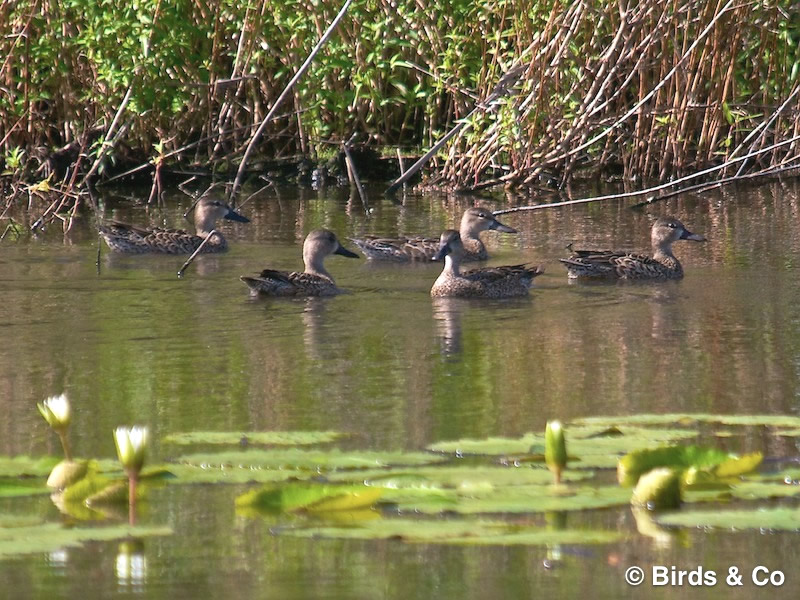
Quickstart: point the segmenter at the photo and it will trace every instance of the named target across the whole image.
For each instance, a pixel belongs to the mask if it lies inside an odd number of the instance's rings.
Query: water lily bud
[[[68,428],[71,420],[71,406],[65,393],[60,395],[48,398],[41,403],[37,403],[37,407],[42,415],[51,427],[56,430]]]
[[[567,453],[565,435],[560,421],[556,420],[547,422],[545,436],[545,461],[551,471],[554,473],[557,483],[560,482],[561,472],[566,467],[567,461]]]
[[[140,472],[145,460],[145,453],[149,435],[147,427],[139,426],[135,426],[130,428],[124,427],[119,427],[114,430],[114,438],[119,459],[126,471],[136,474]]]

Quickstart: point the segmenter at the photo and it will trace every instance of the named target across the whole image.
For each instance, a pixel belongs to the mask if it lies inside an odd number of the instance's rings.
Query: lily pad
[[[292,511],[303,510],[315,512],[360,510],[374,505],[384,490],[375,487],[347,485],[331,485],[308,483],[303,482],[271,486],[246,493],[236,498],[236,507],[254,507],[271,511]]]
[[[211,468],[268,469],[277,469],[319,471],[331,471],[339,469],[350,469],[386,467],[397,465],[401,466],[427,464],[443,461],[444,457],[428,453],[384,452],[369,451],[345,452],[335,449],[328,451],[315,451],[295,449],[253,449],[242,451],[233,451],[217,453],[201,453],[182,456],[176,459],[178,463]]]
[[[296,479],[308,479],[317,475],[316,472],[305,470],[252,468],[227,465],[213,465],[174,464],[169,466],[169,470],[175,477],[174,483],[181,484],[217,484],[273,483]]]
[[[142,537],[172,535],[172,530],[168,527],[140,527],[120,526],[97,528],[66,528],[56,523],[45,523],[36,525],[30,524],[12,527],[0,527],[0,559],[24,554],[53,551],[65,547],[80,546],[83,542],[94,541],[103,541],[131,537]]]
[[[744,481],[731,486],[731,493],[734,497],[747,500],[790,497],[800,495],[800,485],[791,485],[783,483],[776,483],[756,481]]]
[[[707,527],[731,529],[766,529],[800,531],[800,509],[792,508],[759,508],[748,510],[736,510],[724,511],[720,510],[681,512],[658,516],[656,520],[661,524],[691,527]]]
[[[754,470],[761,462],[763,458],[760,453],[753,453],[740,457],[715,448],[691,446],[673,446],[657,448],[650,448],[634,451],[619,459],[617,472],[618,480],[621,485],[631,486],[635,485],[641,475],[653,469],[661,467],[670,467],[680,469],[694,469],[708,472],[712,475],[718,477],[730,477]]]
[[[682,429],[654,429],[642,427],[626,426],[607,428],[595,426],[569,426],[565,431],[569,457],[569,465],[574,468],[612,468],[616,466],[618,456],[640,449],[696,437],[697,431]],[[545,440],[542,434],[529,433],[519,438],[467,439],[436,443],[427,448],[432,451],[465,455],[469,454],[484,455],[519,455],[525,453],[544,453]]]
[[[721,415],[697,413],[668,413],[664,414],[651,414],[589,417],[575,419],[571,423],[582,425],[610,426],[633,425],[663,425],[676,423],[686,425],[699,422],[710,423],[717,423],[736,426],[755,426],[788,427],[800,428],[800,417],[789,415]]]
[[[580,545],[613,543],[621,539],[621,534],[615,531],[595,530],[552,530],[534,527],[523,527],[499,521],[426,520],[396,519],[379,519],[360,523],[358,526],[338,527],[325,526],[317,527],[285,528],[274,531],[280,535],[310,538],[329,538],[371,540],[378,539],[388,539],[414,543],[436,543],[470,545],[537,545],[570,544]]]
[[[39,495],[49,494],[52,490],[46,487],[43,482],[39,483],[30,481],[20,480],[21,479],[0,479],[0,498],[7,497],[19,497]]]
[[[444,466],[426,466],[410,469],[373,470],[333,473],[327,477],[331,481],[365,482],[370,485],[393,488],[450,488],[467,489],[551,483],[553,478],[551,473],[544,468],[533,468],[528,465],[517,467],[446,465]],[[562,477],[563,481],[576,481],[592,477],[593,473],[589,471],[565,471]]]
[[[12,457],[0,456],[0,477],[47,477],[51,471],[62,459],[50,456],[41,457],[19,456]]]
[[[293,446],[332,442],[344,436],[343,433],[331,431],[283,431],[249,432],[196,431],[198,432],[173,433],[166,436],[162,441],[181,445],[200,444],[245,445],[252,444]]]
[[[629,504],[631,492],[618,486],[579,487],[544,485],[527,485],[492,489],[450,490],[434,490],[424,493],[420,490],[385,490],[381,502],[392,502],[402,512],[417,512],[429,514],[452,512],[463,514],[494,513],[534,513],[554,511],[569,511],[605,508]]]

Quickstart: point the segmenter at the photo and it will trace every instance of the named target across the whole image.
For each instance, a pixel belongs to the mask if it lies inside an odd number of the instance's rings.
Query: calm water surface
[[[252,300],[237,276],[266,268],[300,269],[300,246],[307,231],[325,225],[344,238],[365,234],[435,234],[456,224],[463,209],[479,199],[410,195],[401,206],[372,193],[373,211],[369,216],[342,191],[283,190],[260,195],[241,208],[253,223],[223,226],[232,248],[226,255],[200,257],[181,280],[175,275],[184,258],[163,256],[111,256],[104,245],[97,271],[97,241],[88,216],[65,241],[57,226],[36,240],[0,243],[0,454],[58,454],[57,442],[35,410],[35,402],[66,390],[76,410],[71,436],[77,455],[113,457],[112,428],[123,423],[149,424],[154,437],[153,460],[166,460],[180,451],[157,441],[170,432],[198,429],[239,430],[334,429],[353,433],[349,447],[418,450],[432,442],[462,437],[513,436],[543,428],[547,419],[655,412],[800,414],[800,198],[798,185],[788,183],[675,198],[642,212],[609,203],[504,215],[501,220],[523,232],[519,236],[485,233],[495,264],[533,262],[547,266],[529,299],[508,301],[432,301],[427,293],[440,268],[436,265],[374,265],[335,256],[326,265],[348,294],[325,300]],[[797,598],[800,576],[793,567],[800,543],[798,535],[686,531],[681,541],[665,546],[637,534],[629,509],[569,515],[570,524],[620,528],[632,535],[626,544],[562,549],[562,561],[547,569],[547,548],[461,548],[382,542],[289,539],[270,535],[270,522],[235,517],[232,498],[243,490],[220,486],[176,486],[155,492],[141,522],[171,525],[175,536],[144,540],[143,562],[127,575],[118,563],[116,542],[0,562],[0,597],[21,598],[434,598],[574,597],[591,589],[591,597],[748,597],[765,592],[747,584],[741,588],[629,588],[622,577],[627,566],[661,564],[726,571],[729,564],[749,569],[758,564],[787,571],[787,584],[768,592],[770,598]],[[689,228],[710,238],[706,244],[680,243],[674,247],[687,272],[684,281],[638,285],[573,285],[558,262],[567,245],[648,250],[650,220],[665,213],[680,217]],[[189,200],[179,194],[168,198],[164,208],[149,208],[109,193],[104,199],[106,217],[178,227]],[[796,456],[793,439],[765,436],[728,441],[732,448],[761,450],[770,456]],[[48,521],[60,518],[49,500],[0,500],[0,513],[35,507]],[[39,214],[18,211],[15,220],[31,223]],[[495,209],[513,206],[513,201],[483,200]]]

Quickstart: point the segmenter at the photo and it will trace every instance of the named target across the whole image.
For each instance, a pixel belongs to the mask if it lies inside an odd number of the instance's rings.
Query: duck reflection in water
[[[463,299],[444,297],[433,297],[432,302],[433,313],[441,354],[445,357],[456,357],[462,353],[462,313],[468,301]]]

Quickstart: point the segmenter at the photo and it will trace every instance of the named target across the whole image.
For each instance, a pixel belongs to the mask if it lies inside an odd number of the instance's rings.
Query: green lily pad
[[[431,490],[425,493],[421,490],[385,489],[381,502],[392,502],[400,511],[433,514],[445,512],[453,512],[461,514],[496,513],[534,513],[554,511],[569,511],[605,508],[629,504],[630,498],[630,491],[618,486],[577,487],[545,485],[527,485],[492,489],[450,490]]]
[[[63,493],[63,501],[67,503],[85,502],[88,498],[117,483],[117,481],[93,471],[90,471],[87,476],[66,488]]]
[[[672,446],[657,448],[648,448],[634,451],[619,459],[617,474],[620,485],[634,486],[641,475],[653,469],[661,467],[668,467],[685,470],[690,469],[705,471],[716,477],[730,477],[754,470],[761,462],[763,458],[760,453],[753,453],[740,457],[715,448],[692,446]]]
[[[53,491],[44,485],[44,481],[40,483],[16,479],[0,479],[0,498],[7,497],[19,497],[48,494]]]
[[[0,456],[0,477],[47,477],[51,471],[62,459],[50,456],[40,457],[18,456],[12,457]]]
[[[383,490],[375,487],[348,485],[327,485],[302,482],[277,485],[250,491],[236,498],[236,507],[252,507],[272,511],[291,511],[304,510],[314,512],[339,511],[352,511],[372,507],[380,497]]]
[[[612,468],[616,466],[618,456],[640,449],[696,437],[697,431],[682,429],[652,429],[643,427],[625,426],[610,428],[594,426],[569,426],[565,431],[569,457],[569,466],[576,468]],[[446,453],[488,455],[518,455],[526,453],[544,453],[545,440],[542,434],[529,433],[519,438],[467,439],[437,443],[428,447],[429,450]]]
[[[309,538],[327,538],[367,540],[384,539],[398,540],[413,543],[436,543],[470,545],[537,545],[570,544],[582,545],[614,543],[622,537],[620,533],[614,531],[594,530],[554,530],[532,527],[523,527],[499,521],[385,519],[377,519],[360,523],[356,526],[338,527],[327,526],[315,527],[286,528],[276,531],[280,535]]]
[[[686,425],[699,422],[710,423],[717,423],[736,426],[800,427],[800,417],[788,415],[720,415],[696,413],[669,413],[665,414],[653,414],[587,417],[573,420],[572,424],[604,426],[639,425],[663,425],[676,423]]]
[[[800,509],[792,508],[756,508],[758,509],[724,511],[720,510],[681,512],[658,516],[656,520],[661,524],[691,527],[708,527],[732,529],[766,529],[800,531]]]
[[[332,442],[344,436],[343,433],[331,431],[283,431],[249,432],[199,431],[195,432],[175,433],[165,436],[163,442],[183,445],[198,444],[210,444],[241,445],[252,444],[293,446]]]
[[[747,500],[790,497],[800,495],[800,485],[791,485],[783,483],[777,483],[757,481],[744,481],[731,486],[731,493],[734,497]]]
[[[233,451],[217,453],[201,453],[182,456],[176,459],[177,463],[199,466],[207,468],[274,469],[321,471],[331,471],[339,469],[351,469],[428,464],[443,461],[444,457],[428,453],[382,452],[371,451],[343,452],[337,449],[326,451],[316,451],[296,449],[252,449],[243,451]]]
[[[232,467],[228,465],[203,466],[188,464],[174,464],[169,466],[169,471],[175,476],[174,483],[181,484],[217,484],[273,483],[296,479],[308,479],[317,475],[316,472],[307,470],[251,468],[247,467]]]
[[[65,547],[80,546],[83,542],[94,541],[102,541],[132,537],[142,537],[172,535],[172,530],[168,527],[140,527],[120,526],[97,528],[66,528],[56,523],[45,523],[36,525],[29,524],[11,527],[0,527],[0,559],[24,554],[53,551]]]
[[[327,476],[330,481],[364,482],[373,486],[396,488],[451,488],[468,489],[537,484],[547,484],[553,481],[553,475],[543,467],[535,468],[526,465],[518,467],[447,465],[443,466],[425,466],[412,469],[400,469],[339,472]],[[589,471],[565,471],[562,477],[563,481],[576,481],[593,477],[593,473]]]

